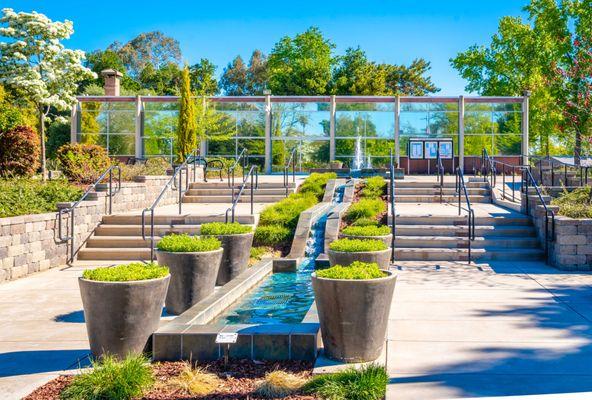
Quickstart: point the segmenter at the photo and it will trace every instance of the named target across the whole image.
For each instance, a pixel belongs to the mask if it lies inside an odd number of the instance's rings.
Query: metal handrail
[[[390,163],[389,168],[390,178],[389,187],[390,195],[391,217],[391,262],[395,262],[395,247],[396,225],[395,199],[395,185],[394,170],[395,172],[394,163],[394,157],[391,149],[390,151]]]
[[[295,183],[295,155],[297,151],[297,150],[296,146],[291,152],[290,156],[287,163],[285,164],[283,172],[284,185],[285,189],[285,193],[286,197],[288,196],[289,192],[288,188],[289,184],[289,168],[291,164],[292,166],[292,183],[296,184]]]
[[[438,147],[437,152],[436,165],[437,173],[437,177],[439,186],[440,202],[441,204],[443,201],[443,194],[444,176],[444,172],[445,172],[443,163],[440,152]]]
[[[228,175],[227,179],[229,188],[232,188],[234,192],[234,188],[235,178],[235,170],[242,158],[244,164],[242,165],[243,169],[246,168],[248,160],[248,148],[243,148],[239,154],[235,159],[235,161],[232,166],[228,168]],[[234,194],[233,192],[233,198]],[[231,182],[232,179],[232,184]]]
[[[465,193],[464,194],[466,205],[465,211],[467,211],[468,243],[468,263],[471,264],[471,243],[475,238],[475,214],[473,209],[471,205],[470,199],[468,194],[468,190],[466,186],[463,173],[460,167],[457,167],[456,173],[456,177],[455,194],[458,195],[458,214],[460,217],[462,208],[461,205],[461,192]]]
[[[165,185],[151,206],[143,210],[141,216],[142,239],[146,242],[146,235],[145,228],[146,222],[145,220],[147,212],[150,212],[150,247],[151,253],[150,260],[154,261],[154,211],[169,188],[178,191],[179,213],[180,215],[182,212],[182,197],[189,187],[189,163],[193,163],[193,176],[192,181],[195,181],[196,165],[199,161],[198,151],[194,150],[185,160],[182,164],[175,168],[173,175]],[[185,171],[185,189],[183,189],[183,171]]]
[[[529,156],[529,161],[533,160],[535,164],[538,162],[539,174],[539,184],[544,187],[543,176],[543,170],[542,165],[543,161],[549,162],[551,169],[551,186],[555,186],[555,165],[558,165],[563,168],[564,182],[563,181],[564,186],[567,186],[567,176],[568,168],[576,168],[576,172],[579,167],[580,186],[584,186],[588,184],[588,174],[589,166],[578,166],[568,163],[562,161],[550,156]]]
[[[530,215],[530,203],[528,198],[529,194],[529,181],[535,189],[535,190],[540,202],[543,206],[545,211],[545,255],[548,262],[549,256],[549,242],[553,242],[555,235],[555,215],[554,211],[548,208],[542,196],[542,193],[533,176],[530,170],[531,169],[527,167],[523,169],[524,173],[524,184],[522,185],[524,189],[524,193],[526,201],[526,214]],[[549,239],[549,216],[551,219],[551,234]]]
[[[502,199],[508,199],[506,192],[506,184],[507,170],[510,169],[512,176],[512,190],[511,201],[516,202],[516,175],[522,175],[525,168],[529,168],[528,166],[520,164],[517,165],[503,162],[495,159],[489,155],[485,147],[482,151],[482,163],[483,167],[482,172],[483,175],[489,175],[491,189],[495,188],[497,184],[497,175],[500,169],[496,166],[501,166],[502,178]],[[518,170],[520,174],[515,173]],[[493,203],[493,196],[492,201]]]
[[[90,192],[108,176],[108,195],[109,199],[108,208],[108,214],[112,214],[112,208],[113,198],[121,189],[121,169],[119,165],[113,165],[103,172],[97,180],[88,187],[78,201],[77,201],[69,207],[60,209],[56,215],[58,222],[58,239],[62,242],[70,242],[70,261],[74,261],[75,249],[75,236],[74,232],[75,224],[75,209],[86,199]],[[63,231],[63,215],[68,213],[70,213],[70,236],[64,236]],[[117,169],[117,186],[115,190],[113,190],[113,171]]]
[[[235,222],[235,209],[245,188],[247,184],[250,177],[250,212],[252,216],[254,213],[254,192],[258,187],[258,167],[255,165],[251,165],[248,173],[243,177],[243,181],[241,186],[237,194],[233,199],[231,207],[228,208],[225,213],[225,222],[228,223],[228,215],[231,211],[231,222]]]

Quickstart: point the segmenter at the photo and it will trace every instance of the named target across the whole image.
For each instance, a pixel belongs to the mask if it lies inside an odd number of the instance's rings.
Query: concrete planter
[[[392,234],[385,235],[383,236],[357,236],[341,234],[340,233],[339,238],[357,239],[366,240],[370,239],[371,240],[380,240],[390,247],[391,246]]]
[[[327,253],[331,267],[336,264],[346,266],[351,264],[355,261],[358,261],[378,264],[379,268],[384,269],[388,269],[390,260],[391,248],[386,248],[388,249],[378,251],[358,252],[346,252],[336,251],[329,249]]]
[[[224,285],[236,277],[245,270],[247,269],[250,256],[250,250],[253,242],[254,232],[248,232],[250,233],[227,235],[220,235],[216,237],[221,241],[224,250],[223,252],[221,265],[217,276],[216,285],[220,286]]]
[[[318,312],[325,355],[329,358],[345,362],[364,362],[376,360],[381,354],[386,338],[386,334],[391,303],[397,277],[391,272],[385,271],[389,275],[384,278],[365,280],[341,280],[322,278],[312,275],[312,283]]]
[[[122,359],[130,353],[137,354],[143,351],[149,338],[158,327],[166,294],[170,279],[170,274],[162,278],[149,280],[122,282],[111,282],[95,281],[79,278],[79,283],[91,352],[96,358],[108,353]]]
[[[169,313],[178,315],[182,313],[198,302],[212,294],[214,290],[216,281],[222,258],[223,248],[212,251],[204,252],[173,252],[157,251],[156,253],[158,264],[169,267],[171,278],[171,282],[166,297],[166,308]]]

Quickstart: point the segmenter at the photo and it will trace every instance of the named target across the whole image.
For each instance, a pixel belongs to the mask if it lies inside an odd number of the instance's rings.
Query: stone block
[[[554,246],[554,250],[556,254],[567,255],[572,255],[576,254],[577,249],[578,245],[563,245],[557,244]]]
[[[28,255],[26,254],[21,254],[14,257],[14,266],[17,267],[28,264],[27,263],[27,259]]]
[[[587,237],[584,235],[557,235],[557,239],[556,239],[558,244],[577,245],[582,245],[587,243]]]
[[[555,230],[555,232],[557,236],[570,235],[575,235],[579,233],[581,233],[576,225],[556,225]]]
[[[25,224],[13,224],[15,225],[11,225],[11,227],[10,234],[13,235],[25,233]]]
[[[17,256],[23,254],[27,251],[26,246],[21,244],[17,244],[9,247],[7,256]]]
[[[181,359],[182,336],[181,334],[163,333],[164,334],[154,333],[152,338],[153,356],[154,361],[177,361]]]
[[[585,265],[586,263],[586,255],[557,255],[556,257],[556,261],[558,265],[558,266],[577,265]]]
[[[198,361],[214,361],[220,358],[221,355],[219,345],[215,342],[217,333],[184,333],[183,337],[181,355],[182,359],[188,360],[190,359]]]
[[[577,245],[577,255],[592,255],[592,242],[591,244],[581,245]]]
[[[277,361],[289,359],[289,335],[283,334],[255,334],[253,337],[253,358],[256,359]]]
[[[27,265],[22,265],[20,266],[16,266],[10,269],[10,278],[11,280],[18,279],[18,278],[26,276],[28,273],[28,269]]]

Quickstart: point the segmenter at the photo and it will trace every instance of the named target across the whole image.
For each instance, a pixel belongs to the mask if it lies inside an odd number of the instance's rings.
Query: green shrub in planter
[[[255,229],[254,241],[257,246],[274,246],[286,243],[292,239],[293,235],[293,231],[289,228],[283,226],[277,225],[270,225],[266,226],[258,226],[256,230]]]
[[[368,226],[377,226],[380,224],[379,223],[376,219],[372,218],[359,218],[352,222],[352,226],[361,226],[359,227]]]
[[[261,214],[259,224],[262,225],[279,225],[291,228],[295,228],[298,222],[298,218],[302,212],[316,204],[318,200],[313,194],[293,194],[277,203],[272,206],[266,208]]]
[[[221,243],[216,237],[202,237],[190,236],[186,234],[172,234],[164,237],[158,242],[157,247],[158,250],[168,252],[207,252],[216,250],[221,247]]]
[[[390,228],[384,224],[380,226],[349,226],[343,229],[342,232],[344,235],[353,236],[385,236],[390,234]]]
[[[371,364],[358,369],[353,367],[337,373],[318,375],[314,377],[305,385],[304,390],[306,393],[318,395],[322,399],[368,400],[379,400],[385,397],[389,377],[384,367],[375,364]]]
[[[361,239],[349,239],[345,238],[334,241],[329,245],[330,250],[341,252],[365,252],[380,251],[385,250],[389,247],[381,240]]]
[[[336,265],[330,268],[316,271],[316,276],[322,278],[348,280],[359,280],[383,278],[388,275],[384,271],[380,270],[377,263],[369,263],[356,261],[348,266]]]
[[[101,400],[105,399],[118,400],[129,400],[140,397],[154,385],[154,378],[148,359],[140,355],[131,355],[121,361],[109,356],[105,356],[92,364],[93,370],[75,376],[71,384],[64,389],[60,396],[61,400]]]
[[[362,199],[356,203],[354,203],[349,207],[345,217],[349,221],[354,221],[360,218],[373,218],[386,211],[386,206],[384,202],[380,199]]]
[[[243,225],[237,222],[231,223],[212,222],[203,224],[200,231],[201,235],[210,235],[214,236],[221,235],[231,235],[248,233],[252,231],[252,227],[248,225]]]
[[[138,262],[128,264],[120,265],[113,267],[103,267],[92,270],[85,270],[82,275],[84,279],[95,281],[111,281],[116,282],[137,281],[161,278],[165,276],[169,273],[168,267],[159,265],[155,263],[144,263]]]
[[[385,179],[379,176],[375,176],[366,179],[363,188],[361,192],[361,197],[366,198],[379,198],[385,194],[386,183]]]

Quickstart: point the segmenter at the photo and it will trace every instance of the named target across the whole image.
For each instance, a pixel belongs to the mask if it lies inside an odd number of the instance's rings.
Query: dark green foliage
[[[565,216],[572,218],[592,218],[592,189],[589,187],[581,187],[569,192],[565,191],[560,197],[552,200],[552,204],[559,206],[559,214]]]
[[[243,225],[239,223],[229,223],[213,222],[201,225],[200,235],[225,235],[242,234],[247,233],[252,231],[252,227],[248,225]]]
[[[319,201],[322,200],[327,182],[331,179],[335,179],[337,177],[336,173],[312,173],[300,186],[298,190],[299,193],[311,193],[315,195]]]
[[[355,203],[354,203],[349,207],[345,217],[350,223],[358,219],[363,218],[375,218],[386,211],[386,205],[382,199],[362,199]]]
[[[98,179],[102,173],[106,171],[112,163],[105,148],[97,145],[87,144],[66,144],[57,149],[57,157],[60,163],[64,175],[69,179],[76,182],[87,183],[91,183]]]
[[[371,239],[351,239],[346,238],[342,239],[339,239],[330,243],[329,248],[334,251],[347,252],[358,252],[381,251],[387,249],[387,245],[383,241],[379,240]]]
[[[388,275],[385,272],[380,270],[378,264],[355,261],[351,265],[347,266],[336,265],[330,268],[316,271],[316,276],[322,278],[346,280],[358,280],[382,278]]]
[[[385,179],[379,176],[375,176],[369,178],[365,180],[363,190],[362,188],[361,197],[366,198],[379,198],[385,194],[386,183]]]
[[[288,244],[291,240],[294,234],[293,230],[287,227],[278,225],[274,225],[262,226],[261,225],[257,227],[254,236],[254,241],[255,245],[260,246],[274,246],[284,245]]]
[[[197,121],[195,100],[193,98],[194,94],[191,89],[190,84],[190,74],[189,67],[186,65],[181,74],[181,95],[179,99],[179,118],[177,128],[176,146],[177,148],[177,160],[182,163],[190,153],[196,149],[197,141]]]
[[[106,356],[99,361],[93,362],[93,369],[76,376],[70,385],[60,395],[60,400],[130,400],[134,398],[138,398],[155,384],[151,367],[148,359],[141,355],[131,355],[122,361],[118,361],[114,357]]]
[[[332,374],[318,375],[312,378],[305,386],[304,391],[311,394],[315,394],[323,399],[332,400],[379,400],[384,398],[389,378],[385,368],[375,364],[371,364],[358,369],[352,368]]]
[[[82,190],[64,180],[43,182],[38,180],[16,179],[0,180],[0,218],[12,216],[50,212],[56,212],[56,203],[61,202],[69,202],[78,200],[82,194]]]
[[[83,273],[83,278],[94,281],[106,281],[121,282],[147,280],[161,278],[168,275],[169,271],[168,267],[159,265],[155,263],[147,263],[135,262],[137,263],[124,264],[113,267],[102,267],[91,270],[85,270]]]
[[[221,243],[216,237],[202,237],[192,236],[185,234],[172,234],[164,236],[158,243],[157,247],[159,251],[174,252],[205,252],[217,250],[221,247]]]
[[[40,162],[40,144],[39,137],[35,131],[31,128],[26,126],[18,126],[4,132],[0,132],[0,176],[7,177],[11,177],[32,176],[38,169]]]
[[[370,225],[368,226],[349,226],[343,229],[342,232],[344,235],[353,236],[384,236],[390,234],[390,229],[387,225],[375,226]]]
[[[70,142],[70,125],[66,123],[54,122],[49,127],[47,133],[48,140],[47,138],[46,149],[48,158],[55,158],[57,155],[57,151],[59,147]]]

